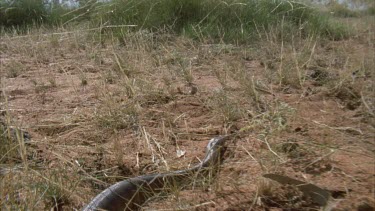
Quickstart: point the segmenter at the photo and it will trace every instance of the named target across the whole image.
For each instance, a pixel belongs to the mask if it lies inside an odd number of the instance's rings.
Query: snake
[[[213,138],[208,142],[204,159],[199,164],[187,169],[155,174],[143,175],[127,179],[119,182],[111,186],[104,190],[94,198],[83,209],[83,211],[107,210],[111,211],[124,210],[138,210],[147,200],[166,189],[167,185],[180,185],[192,178],[192,175],[202,174],[206,174],[219,166],[220,163],[223,159],[223,155],[226,149],[224,146],[225,141],[229,139],[231,135],[221,136]]]

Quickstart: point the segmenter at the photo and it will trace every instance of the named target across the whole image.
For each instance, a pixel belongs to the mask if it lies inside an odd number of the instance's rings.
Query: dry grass
[[[1,58],[1,119],[6,125],[21,126],[32,134],[32,142],[24,143],[21,136],[11,137],[5,129],[1,130],[0,169],[11,169],[1,176],[0,203],[4,209],[79,209],[100,191],[117,181],[137,175],[187,168],[203,157],[207,141],[216,135],[244,131],[234,143],[229,144],[225,161],[216,179],[209,178],[199,182],[193,175],[191,184],[186,191],[172,185],[171,197],[159,196],[147,204],[144,208],[168,210],[193,209],[245,209],[264,210],[272,207],[301,209],[318,208],[292,188],[281,187],[262,178],[263,173],[278,172],[310,182],[331,190],[349,191],[343,201],[338,204],[339,208],[353,209],[365,203],[372,207],[373,182],[374,146],[372,142],[374,135],[374,30],[373,25],[363,25],[356,35],[346,40],[332,41],[317,37],[290,36],[285,32],[277,30],[259,31],[261,42],[248,45],[209,44],[167,34],[155,34],[145,31],[124,34],[122,39],[112,37],[110,31],[103,33],[75,28],[57,29],[53,32],[38,31],[22,36],[4,35],[0,42]],[[346,24],[361,22],[362,19],[345,19]],[[180,150],[187,152],[183,157],[176,154]]]

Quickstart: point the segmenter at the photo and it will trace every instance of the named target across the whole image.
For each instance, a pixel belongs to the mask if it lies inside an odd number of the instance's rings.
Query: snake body
[[[105,210],[115,211],[120,210],[136,210],[151,197],[165,189],[164,187],[169,184],[179,184],[188,180],[194,174],[207,172],[208,169],[211,169],[219,164],[225,149],[223,145],[230,136],[224,136],[220,137],[216,137],[210,140],[206,148],[206,153],[204,159],[198,164],[190,168],[183,170],[179,170],[166,173],[144,175],[121,181],[109,187],[95,197],[82,211]]]

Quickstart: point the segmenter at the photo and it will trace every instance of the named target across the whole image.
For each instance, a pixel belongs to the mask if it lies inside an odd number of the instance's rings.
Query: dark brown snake
[[[217,167],[221,160],[225,149],[224,142],[233,136],[229,135],[227,136],[217,137],[210,140],[206,148],[206,153],[204,159],[198,164],[191,168],[183,170],[179,170],[166,173],[144,175],[128,179],[115,184],[106,189],[95,197],[82,211],[103,210],[117,211],[120,210],[137,210],[150,198],[163,190],[167,185],[174,184],[179,184],[187,181],[193,175],[199,173],[199,174],[204,173]]]

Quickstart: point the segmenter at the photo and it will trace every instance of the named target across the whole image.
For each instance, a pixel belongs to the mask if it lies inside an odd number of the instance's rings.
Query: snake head
[[[206,151],[206,155],[204,159],[201,164],[202,167],[210,167],[215,166],[220,163],[223,159],[223,154],[225,153],[226,149],[226,148],[224,145],[225,141],[228,140],[229,136],[222,136],[220,137],[216,137],[210,140],[207,146]]]

